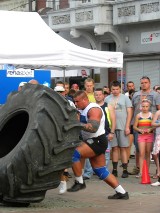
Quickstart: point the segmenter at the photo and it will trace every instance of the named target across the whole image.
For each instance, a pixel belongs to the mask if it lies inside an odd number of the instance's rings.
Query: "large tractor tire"
[[[66,99],[51,89],[41,85],[36,85],[26,84],[20,92],[14,92],[9,95],[6,104],[0,107],[0,202],[16,205],[27,205],[33,202],[39,202],[43,200],[47,190],[58,187],[60,181],[60,177],[64,169],[71,166],[72,155],[75,148],[79,143],[79,134],[80,128],[79,123],[77,120],[77,110],[71,107]]]

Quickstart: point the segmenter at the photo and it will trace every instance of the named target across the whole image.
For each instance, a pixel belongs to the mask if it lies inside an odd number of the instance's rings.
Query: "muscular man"
[[[102,108],[105,116],[105,134],[108,139],[108,147],[106,147],[105,157],[106,161],[106,168],[109,169],[110,160],[110,156],[111,142],[113,140],[116,124],[116,118],[115,111],[113,107],[114,106],[109,105],[105,102],[104,101],[105,96],[102,88],[96,88],[94,92],[94,96],[97,104]],[[84,170],[83,179],[84,180],[90,179],[93,174],[93,171],[91,166],[90,163],[89,159],[86,159],[85,164]]]
[[[104,122],[105,124],[105,117],[103,111],[99,105],[95,103],[90,103],[86,94],[84,91],[78,91],[74,96],[75,105],[80,111],[80,119],[82,127],[81,133],[83,138],[83,142],[75,150],[72,158],[73,164],[72,168],[75,176],[75,182],[73,186],[67,191],[71,192],[75,192],[82,189],[86,188],[85,182],[82,177],[82,162],[85,158],[89,158],[93,169],[96,175],[102,180],[108,184],[117,191],[115,192],[117,193],[111,196],[108,196],[108,199],[125,199],[125,200],[129,199],[129,195],[118,182],[116,178],[106,169],[105,162],[105,153],[107,145],[107,139],[105,135]]]

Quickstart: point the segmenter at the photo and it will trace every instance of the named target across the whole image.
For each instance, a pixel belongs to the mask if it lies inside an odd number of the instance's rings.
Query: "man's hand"
[[[85,131],[93,133],[97,132],[98,129],[100,124],[99,123],[98,121],[94,120],[88,120],[88,123],[86,124],[82,124],[82,129]]]
[[[126,127],[125,130],[125,134],[126,136],[130,134],[130,128]]]
[[[83,130],[89,132],[94,133],[98,130],[100,123],[102,115],[102,109],[101,109],[97,107],[94,107],[90,109],[88,113],[88,119],[87,124],[82,124],[82,126]]]
[[[114,137],[114,134],[110,133],[108,135],[108,141],[112,141]]]

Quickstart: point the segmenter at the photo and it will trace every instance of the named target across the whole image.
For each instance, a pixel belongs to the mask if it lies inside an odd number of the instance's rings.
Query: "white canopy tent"
[[[59,77],[57,78],[64,77],[64,72],[60,70],[51,70],[51,77],[55,78]],[[67,70],[65,73],[65,77],[76,76],[78,75],[78,70]]]
[[[29,68],[29,67],[36,68],[52,69],[55,67],[60,67],[65,70],[68,67],[88,67],[92,68],[97,67],[102,68],[109,67],[118,68],[122,68],[123,64],[123,53],[119,52],[110,52],[93,50],[80,47],[64,39],[53,31],[42,19],[38,13],[34,12],[26,12],[4,11],[0,11],[0,26],[1,30],[0,37],[0,64],[11,64],[16,65],[21,67],[23,66]]]

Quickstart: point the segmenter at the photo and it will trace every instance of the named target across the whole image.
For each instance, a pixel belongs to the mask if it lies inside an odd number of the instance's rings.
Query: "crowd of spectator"
[[[96,108],[100,107],[105,117],[104,128],[106,137],[108,142],[104,154],[103,151],[98,154],[96,152],[95,156],[88,150],[88,155],[83,151],[84,147],[79,150],[77,149],[75,154],[73,164],[73,169],[76,180],[72,188],[68,189],[69,192],[77,191],[86,187],[84,180],[91,178],[95,173],[108,184],[112,187],[116,189],[116,195],[107,197],[110,199],[127,199],[129,198],[128,194],[118,182],[113,177],[118,177],[118,172],[117,168],[120,159],[121,161],[122,172],[121,177],[124,178],[129,178],[129,175],[135,175],[136,178],[140,178],[142,175],[143,162],[145,158],[149,169],[150,167],[150,159],[153,158],[156,166],[156,171],[153,177],[158,180],[150,185],[155,186],[160,186],[160,159],[159,155],[160,147],[160,85],[155,85],[152,90],[150,78],[147,76],[143,76],[140,80],[140,90],[136,91],[134,81],[128,81],[126,85],[126,92],[124,89],[124,83],[122,91],[122,84],[117,81],[113,81],[110,86],[105,86],[102,88],[95,88],[95,84],[93,78],[86,78],[84,82],[84,91],[79,91],[79,85],[75,83],[71,85],[67,82],[57,81],[54,90],[68,100],[71,106],[77,107],[80,112],[84,111],[82,105],[87,108],[90,103],[95,103],[87,113],[92,112],[92,108]],[[94,110],[95,115],[91,115],[85,125],[90,124],[92,127],[85,126],[83,131],[90,132],[89,135],[93,136],[93,131],[92,134],[89,128],[97,127],[95,132],[97,132],[102,118],[97,118],[98,111]],[[67,189],[67,181],[70,176],[67,167],[64,171],[61,181],[59,194],[65,193]],[[135,147],[135,165],[132,171],[129,171],[129,163],[133,142]],[[105,168],[101,169],[98,167],[104,165],[100,163],[95,166],[95,159],[103,160],[99,157],[102,153],[105,157]],[[82,174],[80,173],[81,169],[77,162],[80,162],[80,158],[84,155],[83,162],[81,158]],[[27,83],[25,82],[21,82],[18,89],[19,90]],[[95,116],[96,121],[93,125],[93,120],[89,123],[89,119]],[[112,161],[112,165],[111,174],[110,174],[109,169]],[[110,180],[110,175],[112,176],[113,181]],[[86,147],[90,146],[88,143]],[[80,105],[77,101],[81,103]]]

